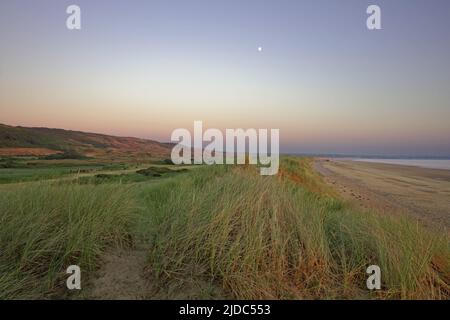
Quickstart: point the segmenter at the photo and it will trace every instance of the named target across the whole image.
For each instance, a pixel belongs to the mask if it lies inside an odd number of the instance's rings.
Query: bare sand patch
[[[89,285],[89,299],[120,300],[140,300],[149,298],[153,293],[153,288],[151,284],[146,278],[144,272],[147,262],[148,248],[142,246],[136,248],[115,250],[104,255],[102,259],[103,263],[102,267],[91,281]]]

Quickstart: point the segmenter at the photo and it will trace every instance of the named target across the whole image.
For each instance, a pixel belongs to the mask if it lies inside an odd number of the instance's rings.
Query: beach
[[[450,170],[427,168],[416,166],[346,160],[328,159],[318,158],[315,162],[315,169],[325,178],[326,182],[334,187],[343,198],[364,209],[373,209],[382,213],[392,213],[408,215],[419,220],[424,224],[431,227],[442,227],[449,231],[450,227]]]

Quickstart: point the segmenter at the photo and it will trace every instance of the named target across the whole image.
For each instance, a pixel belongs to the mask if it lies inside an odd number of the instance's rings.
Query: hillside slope
[[[62,153],[78,154],[84,156],[95,157],[128,156],[165,157],[170,155],[171,144],[167,143],[161,143],[156,141],[129,137],[119,137],[100,134],[66,130],[61,129],[25,127],[16,127],[0,124],[0,155],[6,155],[10,156],[19,155],[44,155]]]

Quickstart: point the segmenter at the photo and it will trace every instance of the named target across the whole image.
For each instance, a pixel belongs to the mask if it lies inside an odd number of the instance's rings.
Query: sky
[[[129,0],[1,0],[0,5],[0,124],[52,127],[168,141],[175,128],[193,129],[193,120],[202,120],[204,128],[255,128],[280,129],[280,151],[287,153],[323,153],[397,155],[450,156],[450,1],[446,0],[257,0],[176,0],[149,1]],[[382,30],[367,30],[367,8],[371,3],[380,6]],[[76,3],[81,9],[81,30],[68,30],[66,7]]]

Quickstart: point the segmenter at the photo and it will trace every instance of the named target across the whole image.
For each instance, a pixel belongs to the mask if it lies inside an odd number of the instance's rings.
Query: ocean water
[[[436,169],[441,169],[450,170],[450,160],[434,159],[380,159],[358,158],[351,158],[351,160],[356,161],[370,162],[379,163],[391,164],[404,165]]]

